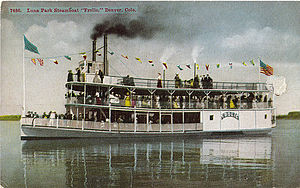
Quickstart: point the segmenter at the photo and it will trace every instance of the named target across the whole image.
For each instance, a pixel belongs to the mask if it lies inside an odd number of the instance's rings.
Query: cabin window
[[[210,115],[210,120],[213,120],[214,116],[215,115]]]
[[[267,114],[265,114],[265,119],[267,119]]]

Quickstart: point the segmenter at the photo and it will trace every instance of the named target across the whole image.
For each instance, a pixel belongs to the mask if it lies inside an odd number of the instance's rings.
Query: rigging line
[[[137,75],[130,69],[129,69],[123,61],[119,59],[123,64],[133,75],[137,77]]]
[[[26,58],[34,58],[45,59],[58,58],[67,56],[80,55],[82,54],[78,53],[75,53],[73,54],[69,54],[57,56],[43,57],[23,57]],[[89,53],[93,51],[91,50],[87,51],[83,51],[86,53]]]
[[[122,76],[119,72],[115,70],[111,64],[109,64],[110,68],[111,68],[120,76]]]

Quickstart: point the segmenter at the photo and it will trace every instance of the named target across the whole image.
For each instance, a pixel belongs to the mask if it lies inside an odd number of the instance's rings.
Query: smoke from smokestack
[[[146,39],[148,39],[152,38],[157,31],[161,29],[160,28],[159,26],[149,22],[146,18],[140,17],[139,18],[130,20],[128,17],[124,17],[116,16],[95,25],[93,29],[93,32],[90,37],[93,40],[103,36],[105,34],[112,34],[116,35],[120,37],[134,38],[139,37]]]

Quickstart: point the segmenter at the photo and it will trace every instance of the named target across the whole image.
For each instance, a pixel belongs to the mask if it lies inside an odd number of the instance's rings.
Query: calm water
[[[81,139],[75,140],[20,141],[19,122],[0,122],[1,164],[1,183],[3,187],[137,187],[240,187],[300,187],[300,121],[290,120],[282,120],[277,122],[277,127],[270,136],[258,137],[228,137],[209,139],[205,138],[152,140],[107,140],[95,139],[85,140]]]

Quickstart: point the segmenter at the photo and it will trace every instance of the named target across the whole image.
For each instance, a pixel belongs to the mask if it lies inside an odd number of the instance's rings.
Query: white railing
[[[35,127],[44,127],[72,129],[95,130],[99,131],[120,132],[173,132],[196,131],[200,131],[204,129],[202,123],[168,124],[136,124],[136,128],[134,123],[115,123],[117,122],[111,123],[105,122],[83,121],[74,120],[58,119],[36,118],[22,118],[21,121],[22,125],[29,125]]]

